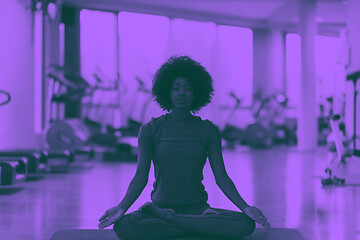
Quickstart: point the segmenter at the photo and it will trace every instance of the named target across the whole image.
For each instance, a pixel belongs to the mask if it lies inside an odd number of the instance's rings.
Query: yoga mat
[[[112,229],[101,230],[97,229],[67,229],[63,230],[60,230],[54,233],[50,240],[119,240]]]
[[[298,230],[294,229],[284,228],[273,228],[269,230],[267,230],[259,228],[255,230],[253,234],[247,237],[243,238],[243,240],[304,240],[303,236],[301,234]]]
[[[111,229],[107,230],[87,229],[68,229],[66,230],[60,230],[54,233],[54,234],[50,240],[119,240]],[[250,236],[242,239],[244,240],[304,240],[304,239],[298,230],[294,229],[280,228],[273,228],[269,230],[261,229],[256,229],[254,233]],[[175,240],[194,240],[198,239],[205,240],[205,238],[178,238]]]

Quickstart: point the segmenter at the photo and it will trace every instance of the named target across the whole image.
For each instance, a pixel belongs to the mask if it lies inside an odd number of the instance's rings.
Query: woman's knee
[[[125,215],[124,217],[115,223],[114,222],[113,229],[117,237],[121,239],[128,239],[129,231],[129,230],[131,231],[130,227],[128,223],[128,216]]]
[[[144,239],[140,236],[139,236],[137,227],[130,221],[130,217],[135,214],[134,213],[130,213],[130,214],[125,215],[118,221],[113,225],[113,229],[117,237],[123,240],[129,240],[127,239],[136,240],[138,239],[140,240]]]
[[[223,229],[227,238],[235,238],[244,237],[249,235],[253,233],[255,229],[255,221],[243,213],[239,212],[221,209],[213,209],[220,215],[218,215],[220,219],[222,219],[226,221],[226,223]],[[211,212],[207,213],[211,215]]]
[[[252,234],[255,230],[256,225],[254,220],[245,215],[244,214],[244,218],[240,223],[241,227],[240,228],[240,233],[241,237],[247,236]]]
[[[254,232],[255,228],[255,221],[250,218],[244,214],[241,219],[235,220],[234,220],[233,224],[228,223],[230,224],[227,226],[229,226],[231,230],[227,231],[226,232],[227,238],[232,238],[236,239],[244,237],[250,235]]]
[[[248,217],[249,225],[249,231],[248,235],[252,234],[255,230],[256,226],[256,224],[254,220]]]

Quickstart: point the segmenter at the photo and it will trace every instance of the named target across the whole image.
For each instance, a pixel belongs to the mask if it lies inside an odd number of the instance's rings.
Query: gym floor
[[[248,203],[259,207],[268,218],[273,227],[297,228],[307,240],[351,240],[360,239],[360,177],[355,175],[360,172],[360,159],[349,159],[347,164],[339,167],[333,174],[345,178],[349,185],[344,187],[322,187],[320,180],[332,154],[328,153],[325,148],[319,148],[316,152],[306,153],[300,153],[296,148],[278,147],[268,150],[249,150],[245,148],[241,148],[234,150],[224,150],[224,160],[229,175],[233,180],[239,191]],[[104,162],[96,159],[88,163],[73,166],[68,173],[56,174],[45,174],[43,179],[23,183],[15,186],[24,188],[12,195],[0,195],[0,239],[15,240],[25,239],[48,240],[55,231],[62,229],[97,228],[98,219],[107,208],[117,205],[124,195],[136,168],[136,163]],[[204,171],[204,183],[209,196],[209,204],[214,207],[236,210],[235,206],[230,202],[216,185],[210,167],[207,162]],[[140,197],[128,211],[135,210],[146,201],[150,200],[153,179],[153,169],[151,169],[148,185]],[[12,188],[8,191],[17,189]]]

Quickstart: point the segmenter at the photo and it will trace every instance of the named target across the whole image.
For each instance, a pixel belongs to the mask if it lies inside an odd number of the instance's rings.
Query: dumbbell
[[[56,172],[62,172],[67,171],[69,166],[71,162],[74,162],[74,155],[71,151],[67,150],[48,150],[47,161],[47,167],[49,171]]]
[[[0,157],[0,164],[1,170],[0,185],[4,186],[5,185],[13,185],[13,184],[25,181],[26,178],[28,173],[28,159],[25,157]]]
[[[11,151],[0,151],[0,157],[23,157],[27,158],[28,162],[28,173],[31,174],[37,174],[44,170],[45,166],[45,165],[41,163],[41,154],[36,152],[28,152],[24,150],[13,150]]]
[[[74,155],[74,157],[75,157],[79,156],[84,157],[88,159],[90,159],[94,158],[95,154],[95,152],[93,148],[88,146],[83,146],[85,147],[80,147],[75,149],[72,151]]]

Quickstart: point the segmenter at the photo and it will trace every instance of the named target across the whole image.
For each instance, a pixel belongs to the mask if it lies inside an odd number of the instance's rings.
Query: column
[[[348,6],[347,19],[348,38],[350,49],[350,61],[346,71],[347,75],[348,74],[358,71],[360,71],[360,30],[359,26],[360,16],[359,14],[360,10],[360,1],[356,0],[347,1]],[[352,81],[346,81],[346,85],[345,89],[346,95],[346,100],[345,119],[347,136],[352,137],[354,133],[353,131],[354,127],[354,86]],[[360,135],[360,80],[358,80],[356,88],[358,92],[357,98],[356,127],[356,135]],[[358,139],[356,143],[356,148],[360,150],[360,142]]]
[[[62,21],[65,26],[65,68],[75,74],[80,74],[80,9],[64,6],[62,9]],[[65,104],[65,118],[75,118],[81,116],[81,101],[76,100],[72,101],[68,100]]]
[[[299,26],[299,30],[301,38],[301,66],[302,64],[301,76],[300,102],[298,120],[298,130],[297,134],[298,138],[298,149],[304,151],[314,150],[317,145],[317,128],[316,105],[316,100],[315,61],[315,38],[317,31],[317,27],[315,19],[316,11],[316,0],[301,0],[299,3],[299,13],[300,19]]]
[[[0,107],[0,149],[29,148],[37,147],[37,138],[34,132],[34,104],[35,106],[34,96],[34,35],[32,23],[33,18],[31,10],[26,7],[31,4],[31,0],[25,1],[2,0],[0,3],[0,31],[1,35],[0,40],[0,89],[4,90],[10,93],[12,97],[11,102],[6,105]]]
[[[282,31],[275,29],[253,29],[253,39],[254,43],[253,47],[254,51],[253,60],[253,92],[261,91],[265,97],[273,94],[276,92],[285,90],[285,35]]]
[[[58,6],[56,17],[52,19],[48,16],[44,16],[44,47],[43,45],[44,53],[44,72],[43,95],[43,116],[42,120],[45,127],[49,122],[51,117],[50,112],[51,96],[49,88],[49,78],[47,77],[49,66],[52,64],[61,65],[60,60],[60,33],[59,28],[61,20],[61,10]]]

